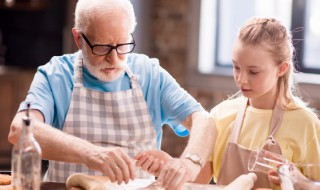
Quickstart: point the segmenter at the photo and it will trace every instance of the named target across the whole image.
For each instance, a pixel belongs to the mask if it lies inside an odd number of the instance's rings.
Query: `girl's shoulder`
[[[310,109],[308,108],[300,107],[302,108],[299,108],[291,110],[287,110],[285,113],[290,119],[297,120],[302,120],[316,122],[320,122],[318,115]]]
[[[213,108],[211,109],[210,114],[215,117],[223,117],[231,115],[235,115],[239,110],[244,101],[247,101],[247,99],[243,97],[239,97],[235,98],[229,99],[223,101],[217,105]]]
[[[219,109],[223,109],[227,108],[234,109],[239,109],[239,108],[245,100],[246,102],[247,100],[246,98],[241,96],[242,97],[231,98],[227,98],[229,99],[224,100],[217,105],[212,109],[214,109],[218,108]]]

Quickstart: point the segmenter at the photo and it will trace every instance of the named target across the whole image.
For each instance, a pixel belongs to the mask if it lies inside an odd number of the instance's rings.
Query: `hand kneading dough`
[[[80,173],[76,173],[69,176],[66,182],[66,186],[68,190],[72,187],[80,187],[86,190],[106,190],[106,189],[103,182],[99,180],[93,178],[85,174]]]

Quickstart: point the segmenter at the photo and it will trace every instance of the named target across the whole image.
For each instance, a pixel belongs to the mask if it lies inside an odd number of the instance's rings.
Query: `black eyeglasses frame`
[[[80,33],[83,38],[91,49],[92,54],[96,55],[103,56],[107,55],[111,53],[113,49],[115,49],[117,53],[118,54],[122,55],[123,54],[131,53],[134,49],[136,44],[135,45],[135,41],[132,33],[130,34],[132,38],[132,42],[128,43],[116,44],[118,45],[114,46],[109,44],[94,44],[92,45],[91,43],[85,35],[85,34],[81,32],[82,33]],[[100,46],[106,47],[104,46],[110,47],[110,49],[107,53],[103,54],[98,54],[94,52],[94,47],[100,47],[98,46],[102,47]],[[118,47],[124,46],[125,45],[133,45],[132,49],[129,51],[124,53],[118,52]]]

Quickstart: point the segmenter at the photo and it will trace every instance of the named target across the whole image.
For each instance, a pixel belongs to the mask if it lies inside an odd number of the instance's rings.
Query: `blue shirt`
[[[139,80],[154,126],[157,137],[157,145],[160,149],[163,124],[168,124],[175,132],[178,136],[185,136],[189,134],[187,130],[180,124],[187,116],[196,111],[202,111],[203,109],[199,103],[183,89],[179,85],[170,74],[163,69],[159,64],[158,59],[150,58],[145,55],[132,53],[127,55],[127,64],[134,74],[139,75]],[[35,75],[28,93],[26,100],[20,104],[19,111],[26,109],[27,102],[31,104],[31,108],[39,110],[43,115],[46,123],[62,130],[69,107],[74,84],[73,78],[74,72],[73,63],[77,53],[53,57],[47,64],[39,67]],[[124,91],[130,89],[130,80],[127,74],[123,75],[116,80],[109,82],[102,82],[91,75],[87,69],[83,66],[83,81],[84,87],[95,90],[106,92]]]

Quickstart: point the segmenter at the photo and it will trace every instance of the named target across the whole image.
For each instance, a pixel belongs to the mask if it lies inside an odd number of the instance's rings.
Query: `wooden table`
[[[60,183],[46,182],[42,182],[41,184],[41,188],[39,189],[44,190],[67,190],[65,183]]]
[[[41,190],[67,190],[66,185],[65,187],[65,183],[60,183],[46,182],[42,182],[41,186]],[[8,186],[0,186],[0,190],[12,190],[12,186],[10,185],[6,185]],[[213,186],[209,188],[212,190],[219,189],[221,188]],[[254,190],[270,190],[272,189],[259,188],[257,189]],[[82,190],[78,188],[77,188],[73,188],[70,190]],[[205,187],[204,189],[206,189]]]
[[[39,189],[44,190],[67,190],[66,187],[65,183],[60,183],[46,182],[42,182],[41,184],[41,188]],[[0,185],[0,190],[11,190],[13,189],[11,185],[2,185],[1,187]]]

